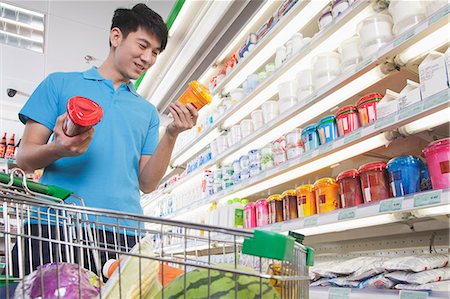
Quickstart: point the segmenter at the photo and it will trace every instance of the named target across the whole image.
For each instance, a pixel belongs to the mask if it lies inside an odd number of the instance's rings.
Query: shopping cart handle
[[[242,253],[257,256],[281,260],[291,261],[293,257],[295,239],[290,236],[286,236],[279,233],[259,230],[254,230],[254,236],[251,238],[245,238],[242,249]]]
[[[58,198],[64,200],[74,193],[67,190],[59,187],[40,184],[32,181],[26,180],[26,185],[30,191]],[[2,173],[0,173],[0,182],[4,184],[10,184],[10,175]],[[18,187],[22,187],[22,179],[18,177],[13,177],[13,186]]]

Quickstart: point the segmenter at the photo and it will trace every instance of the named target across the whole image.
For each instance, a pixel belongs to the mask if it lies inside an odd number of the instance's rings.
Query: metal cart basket
[[[308,266],[312,263],[313,250],[302,245],[298,235],[287,236],[272,232],[232,229],[124,213],[116,211],[91,208],[84,206],[83,200],[63,189],[27,181],[23,172],[17,169],[10,175],[0,174],[0,249],[4,266],[0,283],[0,298],[29,298],[31,291],[46,299],[51,291],[53,298],[82,298],[91,297],[84,293],[82,281],[86,276],[96,292],[92,297],[111,298],[248,298],[251,289],[253,298],[308,298],[309,283]],[[64,276],[67,264],[76,269],[75,289],[70,289]],[[13,175],[21,174],[23,179]]]

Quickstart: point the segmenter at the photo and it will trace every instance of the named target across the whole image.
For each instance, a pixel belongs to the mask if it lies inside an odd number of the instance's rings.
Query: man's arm
[[[25,171],[32,171],[36,169],[43,168],[49,165],[58,159],[64,157],[81,155],[87,150],[94,132],[93,128],[79,135],[73,137],[69,137],[64,134],[62,130],[62,126],[65,114],[58,117],[54,130],[55,137],[52,142],[48,143],[52,131],[43,125],[30,119],[26,123],[24,132],[17,155],[17,165]]]
[[[160,181],[164,175],[169,164],[172,153],[178,134],[193,127],[196,123],[198,116],[198,112],[192,105],[188,104],[185,106],[177,102],[171,104],[169,107],[174,120],[167,128],[166,132],[159,143],[153,155],[143,155],[140,160],[139,167],[139,181],[140,189],[145,193],[149,193],[156,189]]]

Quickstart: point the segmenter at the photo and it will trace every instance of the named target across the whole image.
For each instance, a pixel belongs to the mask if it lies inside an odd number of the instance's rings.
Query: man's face
[[[161,45],[159,39],[153,34],[139,27],[137,31],[129,33],[125,40],[119,29],[120,36],[117,37],[116,44],[112,41],[113,45],[116,46],[115,59],[115,66],[119,73],[126,79],[137,79],[156,62],[157,55],[159,54]]]

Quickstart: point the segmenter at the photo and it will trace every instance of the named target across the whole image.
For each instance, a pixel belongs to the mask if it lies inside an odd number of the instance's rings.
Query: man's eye
[[[153,55],[156,56],[160,53],[156,51],[153,51]]]
[[[147,47],[145,45],[141,44],[139,44],[139,46],[141,49],[145,49]]]

